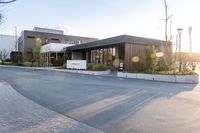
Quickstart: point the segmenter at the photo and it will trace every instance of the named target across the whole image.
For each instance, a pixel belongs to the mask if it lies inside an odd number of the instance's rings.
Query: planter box
[[[111,71],[110,70],[102,71],[93,71],[79,70],[62,70],[66,72],[77,73],[83,74],[96,75],[107,75],[111,73]]]
[[[179,75],[177,76],[176,77],[176,82],[181,83],[198,83],[199,79],[199,76],[197,75],[189,75],[181,76],[183,75]]]
[[[154,75],[154,80],[158,81],[171,82],[176,82],[176,77],[173,75]]]
[[[150,74],[134,73],[128,73],[118,72],[117,75],[117,77],[129,78],[140,79],[151,80],[160,81],[167,82],[182,83],[198,83],[199,81],[199,75],[166,75]]]

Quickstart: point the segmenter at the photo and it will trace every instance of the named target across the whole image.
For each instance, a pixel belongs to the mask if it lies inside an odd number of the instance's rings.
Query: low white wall
[[[111,73],[111,71],[110,70],[102,71],[93,71],[79,70],[62,70],[66,72],[77,73],[85,74],[94,75],[106,75]]]
[[[67,69],[73,69],[82,70],[86,70],[87,68],[87,61],[85,60],[67,60],[66,67],[67,65]]]
[[[199,75],[166,75],[150,74],[134,73],[128,73],[118,72],[117,75],[118,77],[129,78],[139,79],[152,80],[159,81],[168,82],[183,83],[198,83],[199,81]]]

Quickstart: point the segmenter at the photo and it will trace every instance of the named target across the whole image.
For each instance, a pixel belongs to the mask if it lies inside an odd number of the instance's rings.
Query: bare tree
[[[9,53],[8,52],[6,49],[2,49],[1,51],[0,49],[0,59],[3,63],[7,58]]]
[[[3,20],[3,16],[1,12],[0,15],[0,26],[3,22],[1,21]]]
[[[7,4],[8,4],[16,1],[17,0],[0,0],[0,5],[4,4],[2,5]],[[3,22],[2,19],[3,21],[3,15],[4,14],[0,13],[0,24],[4,23]]]
[[[0,0],[0,4],[7,4],[17,1],[15,0],[11,0],[7,1],[3,0]]]
[[[2,51],[0,49],[0,64],[2,61]]]

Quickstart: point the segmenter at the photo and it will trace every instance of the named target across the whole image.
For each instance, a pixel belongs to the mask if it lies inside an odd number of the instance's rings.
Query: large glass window
[[[108,53],[107,58],[108,56],[107,61],[108,65],[111,66],[112,64],[112,57],[113,59],[112,55],[112,51],[113,53],[112,48],[108,48]]]
[[[91,50],[91,56],[90,54],[91,58],[91,63],[93,63],[98,64],[98,63],[107,65],[112,66],[114,62],[116,54],[116,49],[114,47],[110,47],[108,48],[104,48]]]
[[[99,57],[100,57],[99,54],[99,49],[98,49],[96,50],[95,51],[95,60],[96,58],[95,63],[98,64],[100,62]]]
[[[108,59],[107,55],[108,57],[107,51],[108,53],[107,48],[106,48],[102,51],[104,51],[104,64],[107,64],[107,57]]]
[[[104,58],[103,49],[100,49],[100,64],[103,64],[104,60]]]

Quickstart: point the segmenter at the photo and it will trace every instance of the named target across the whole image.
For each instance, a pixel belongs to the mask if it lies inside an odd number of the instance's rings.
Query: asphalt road
[[[200,132],[200,86],[195,84],[182,84],[158,82],[141,80],[127,79],[112,77],[95,76],[89,75],[77,74],[39,70],[34,70],[14,68],[4,68],[0,67],[0,79],[4,80],[11,84],[16,90],[26,97],[52,110],[96,128],[101,129],[106,132],[115,133],[140,132],[138,133],[150,132],[154,133],[159,132],[165,133],[169,132],[178,133],[180,132],[185,133],[192,132],[196,133]]]

